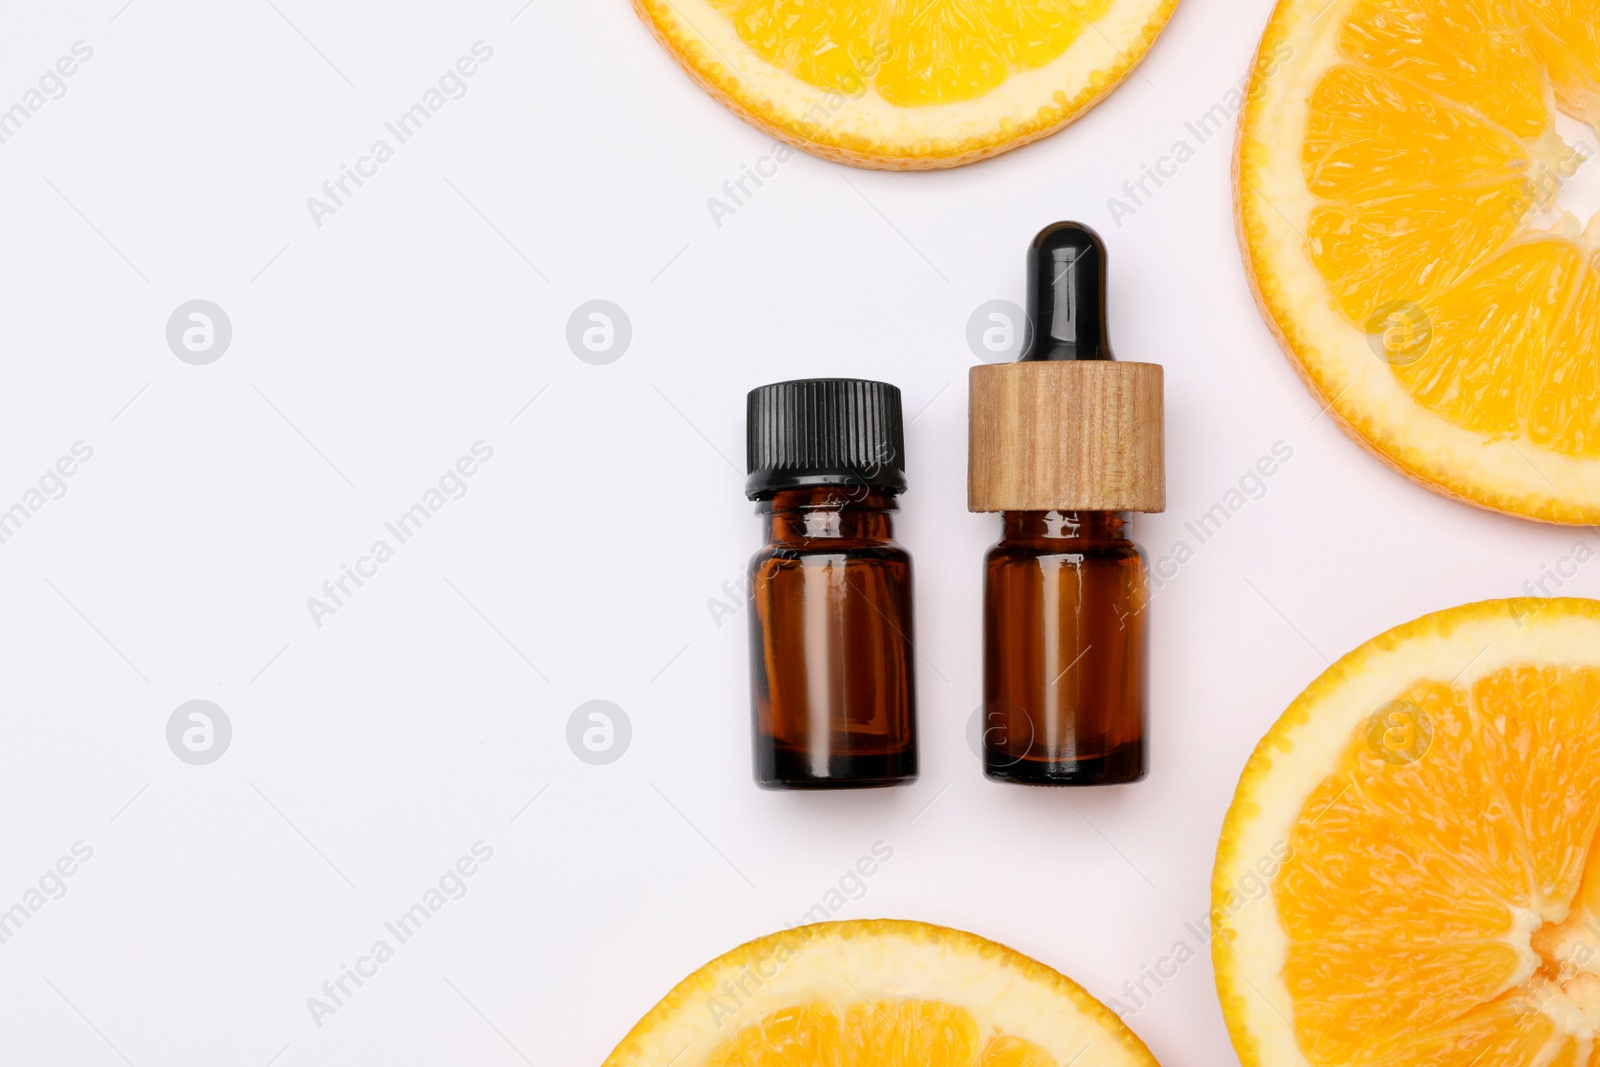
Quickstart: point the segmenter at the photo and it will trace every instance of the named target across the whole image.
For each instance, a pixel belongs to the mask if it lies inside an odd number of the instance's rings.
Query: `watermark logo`
[[[1176,979],[1187,964],[1196,959],[1209,959],[1207,947],[1218,934],[1219,928],[1243,910],[1267,899],[1271,894],[1274,881],[1294,856],[1294,850],[1286,840],[1279,840],[1244,871],[1207,914],[1184,923],[1181,934],[1164,954],[1150,962],[1141,964],[1136,976],[1123,983],[1120,996],[1105,1002],[1123,1021],[1127,1021],[1149,1005],[1166,985]],[[1223,936],[1230,936],[1233,931],[1222,929]]]
[[[608,300],[597,299],[585,302],[573,311],[567,322],[566,333],[568,347],[579,360],[592,365],[608,365],[621,359],[631,345],[632,333],[631,320],[620,306]]]
[[[392,120],[384,123],[385,136],[374,138],[366,153],[356,158],[354,165],[341,163],[338,175],[323,182],[320,195],[306,198],[306,207],[314,226],[319,230],[325,225],[325,219],[340,212],[367,182],[377,176],[381,167],[395,157],[398,149],[416,136],[446,105],[467,95],[468,81],[494,56],[494,49],[481,39],[471,44],[470,55],[463,54],[440,74],[435,83]]]
[[[1596,155],[1596,147],[1584,140],[1572,145],[1561,144],[1566,150],[1560,159],[1551,163],[1540,163],[1506,193],[1509,210],[1517,217],[1531,210],[1540,211],[1556,206],[1558,197],[1562,189],[1569,184],[1583,166]],[[1575,226],[1571,236],[1577,238]]]
[[[1433,334],[1432,319],[1422,307],[1410,301],[1401,300],[1388,302],[1375,310],[1368,318],[1365,325],[1369,346],[1378,357],[1393,366],[1406,366],[1424,357],[1431,348]]]
[[[611,701],[596,699],[581,704],[570,715],[567,724],[566,735],[569,748],[578,759],[588,764],[598,766],[611,764],[622,758],[631,744],[632,732],[630,719],[621,707]]]
[[[305,600],[309,615],[316,628],[321,630],[325,619],[338,613],[368,581],[376,577],[381,567],[395,557],[398,548],[413,539],[429,521],[449,503],[463,498],[469,490],[469,482],[494,455],[493,447],[481,439],[470,445],[469,454],[463,454],[437,478],[434,486],[427,489],[414,504],[383,525],[387,536],[375,539],[364,554],[356,558],[353,565],[341,563],[340,574],[323,582],[321,597],[313,595]]]
[[[770,152],[759,157],[753,164],[741,164],[739,177],[725,180],[721,188],[725,199],[714,196],[707,199],[706,204],[712,220],[718,230],[723,227],[725,219],[735,214],[751,200],[767,182],[776,176],[780,167],[798,154],[796,149],[780,141],[774,141]]]
[[[46,868],[33,885],[29,886],[14,903],[7,907],[0,907],[0,945],[6,944],[48,903],[61,899],[68,893],[67,880],[74,876],[94,855],[93,847],[80,839],[71,845],[70,854],[62,854],[54,864]]]
[[[776,978],[783,967],[812,935],[810,925],[831,920],[850,904],[863,900],[869,890],[869,883],[894,856],[894,848],[880,838],[830,885],[826,887],[815,902],[793,922],[787,925],[784,937],[776,938],[761,956],[746,963],[741,971],[724,979],[705,1001],[710,1020],[719,1030],[742,1021],[741,1014],[764,986]]]
[[[53,501],[62,499],[68,492],[68,481],[94,454],[94,449],[81,439],[71,445],[70,454],[62,454],[52,466],[46,468],[34,485],[25,490],[18,501],[6,508],[0,501],[0,544],[8,543],[32,516]]]
[[[998,299],[988,301],[978,306],[969,317],[966,328],[967,345],[975,358],[988,363],[1014,362],[1024,351],[1031,336],[1032,327],[1024,309],[1009,300]]]
[[[210,300],[194,299],[180,305],[171,313],[166,326],[166,338],[170,349],[181,361],[198,366],[211,364],[223,356],[231,344],[232,334],[231,320],[220,306]]]
[[[1186,565],[1236,516],[1252,503],[1262,500],[1269,492],[1269,483],[1294,456],[1294,447],[1281,440],[1274,443],[1268,453],[1262,455],[1208,508],[1194,519],[1185,522],[1183,528],[1187,535],[1174,542],[1167,552],[1155,558],[1150,568],[1152,594],[1168,585]]]
[[[1409,700],[1399,699],[1384,704],[1369,718],[1366,729],[1366,743],[1369,750],[1381,759],[1394,766],[1406,766],[1421,760],[1430,750],[1433,737],[1433,725],[1429,716],[1417,705]]]
[[[70,54],[62,54],[52,67],[46,68],[37,79],[36,86],[26,89],[20,99],[8,107],[0,103],[0,144],[6,143],[20,132],[22,126],[50,102],[63,98],[68,92],[67,80],[77,73],[83,63],[87,63],[94,55],[94,49],[81,39],[70,46]]]
[[[1138,175],[1125,181],[1122,186],[1123,197],[1113,196],[1107,199],[1107,209],[1112,221],[1118,229],[1153,200],[1168,183],[1177,177],[1181,169],[1214,142],[1229,143],[1238,115],[1248,102],[1265,94],[1279,70],[1294,56],[1293,46],[1280,42],[1271,51],[1258,53],[1252,68],[1253,75],[1247,75],[1228,87],[1218,101],[1183,125],[1183,133],[1172,145],[1168,152],[1156,158],[1153,164],[1141,163]]]
[[[980,704],[969,717],[966,732],[968,746],[975,757],[982,759],[985,735],[984,712],[984,706]]]
[[[180,760],[191,765],[202,766],[215,762],[223,756],[231,744],[232,732],[231,721],[223,709],[212,701],[196,699],[186,702],[174,710],[167,723],[166,734],[169,747]]]
[[[1022,714],[1013,715],[1000,708],[986,710],[985,705],[980,705],[970,715],[966,732],[968,744],[973,754],[988,766],[998,768],[1010,767],[1023,760],[1033,748],[1034,741],[1032,717]],[[1014,722],[1026,728],[1028,736],[1019,739],[1021,744],[1011,744],[1011,727]]]
[[[1547,597],[1558,595],[1597,554],[1590,544],[1580,540],[1575,542],[1569,551],[1550,564],[1541,565],[1539,577],[1525,582],[1523,588],[1528,597],[1540,596]],[[1,533],[4,525],[0,525]]]
[[[319,992],[307,998],[306,1004],[311,1020],[317,1029],[322,1029],[328,1016],[336,1015],[367,982],[377,977],[382,967],[395,957],[398,948],[409,942],[450,903],[464,898],[470,890],[469,882],[494,855],[494,848],[481,838],[470,846],[470,854],[463,854],[440,874],[407,909],[383,925],[384,935],[375,939],[365,953],[355,958],[353,966],[341,962],[338,976],[324,981]]]

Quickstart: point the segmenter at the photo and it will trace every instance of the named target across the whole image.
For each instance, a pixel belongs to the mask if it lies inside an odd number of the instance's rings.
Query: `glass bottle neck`
[[[895,494],[861,486],[831,485],[782,490],[758,502],[758,512],[766,517],[770,543],[795,545],[827,540],[890,542],[893,535],[891,514],[897,507]]]
[[[1003,513],[1004,529],[1003,538],[1008,541],[1060,540],[1111,541],[1129,539],[1131,516],[1129,512],[1076,511],[1008,511]]]

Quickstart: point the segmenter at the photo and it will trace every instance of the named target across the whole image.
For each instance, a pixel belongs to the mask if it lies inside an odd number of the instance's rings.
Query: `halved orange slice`
[[[1484,507],[1555,522],[1594,523],[1600,517],[1600,220],[1585,224],[1563,208],[1562,189],[1585,160],[1556,129],[1558,107],[1579,120],[1600,124],[1600,13],[1591,0],[1280,0],[1261,45],[1242,122],[1237,167],[1239,223],[1253,285],[1271,323],[1302,376],[1340,422],[1386,462],[1435,490]]]
[[[956,930],[910,921],[862,920],[807,925],[752,941],[712,961],[679,984],[633,1028],[606,1061],[604,1067],[1070,1067],[1158,1067],[1145,1046],[1112,1012],[1063,975],[1002,945]]]
[[[956,166],[1000,153],[1060,130],[1113,89],[1141,60],[1172,13],[1177,0],[633,0],[645,23],[696,82],[745,120],[813,154],[862,167],[893,169],[927,169]]]
[[[1213,956],[1224,1015],[1245,1067],[1595,1067],[1600,1061],[1600,601],[1526,599],[1482,603],[1437,613],[1387,632],[1337,662],[1289,707],[1250,758],[1225,823],[1213,881]]]

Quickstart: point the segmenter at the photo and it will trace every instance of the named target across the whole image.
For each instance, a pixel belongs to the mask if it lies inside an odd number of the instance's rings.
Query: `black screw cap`
[[[753,389],[747,397],[747,496],[757,500],[783,489],[822,485],[850,485],[897,493],[905,491],[903,418],[900,389],[887,383],[852,379],[810,379],[777,383]]]

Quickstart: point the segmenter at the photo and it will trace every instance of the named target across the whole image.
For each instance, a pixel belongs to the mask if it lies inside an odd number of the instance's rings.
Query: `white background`
[[[0,44],[0,108],[14,103],[80,39],[94,55],[1,149],[0,510],[18,501],[80,439],[94,456],[0,548],[0,909],[19,901],[78,840],[94,855],[0,950],[0,1063],[98,1065],[595,1064],[672,983],[719,951],[797,920],[880,840],[894,855],[837,916],[907,916],[974,930],[1045,960],[1109,999],[1183,941],[1199,950],[1214,843],[1242,762],[1281,709],[1335,657],[1390,626],[1460,602],[1517,594],[1593,534],[1493,516],[1433,495],[1380,466],[1317,411],[1256,313],[1232,232],[1229,133],[1208,143],[1135,215],[1115,225],[1106,204],[1241,80],[1270,6],[1267,0],[1186,0],[1146,62],[1103,106],[1054,139],[954,173],[865,173],[799,155],[718,227],[706,202],[774,147],[690,84],[621,0],[315,4],[302,0],[12,4]],[[1137,520],[1137,537],[1157,560],[1278,441],[1294,456],[1155,596],[1151,778],[1136,787],[1061,793],[986,783],[966,737],[980,691],[980,560],[999,520],[964,511],[967,318],[985,300],[1021,300],[1024,245],[1042,225],[1066,217],[1098,227],[1111,247],[1111,321],[1118,354],[1167,366],[1170,511]],[[910,469],[897,535],[915,556],[922,777],[913,787],[862,794],[764,794],[750,782],[745,616],[712,617],[760,536],[742,489],[744,392],[770,380],[829,374],[887,379],[905,391]],[[1203,950],[1130,1019],[1165,1063],[1233,1063]],[[495,452],[453,500],[319,628],[307,602],[480,439]],[[494,52],[454,99],[319,228],[306,204],[479,39]],[[480,839],[494,855],[439,914],[319,1027],[307,1004]],[[195,297],[217,302],[232,320],[232,346],[207,367],[180,362],[164,339],[172,310]],[[591,767],[568,750],[567,718],[589,699],[614,700],[632,721],[632,745],[617,763]],[[223,759],[191,767],[167,748],[167,718],[188,699],[216,701],[234,727]],[[626,309],[634,339],[612,365],[580,362],[564,340],[569,314],[596,297]],[[1589,564],[1561,592],[1595,595],[1600,564]]]

